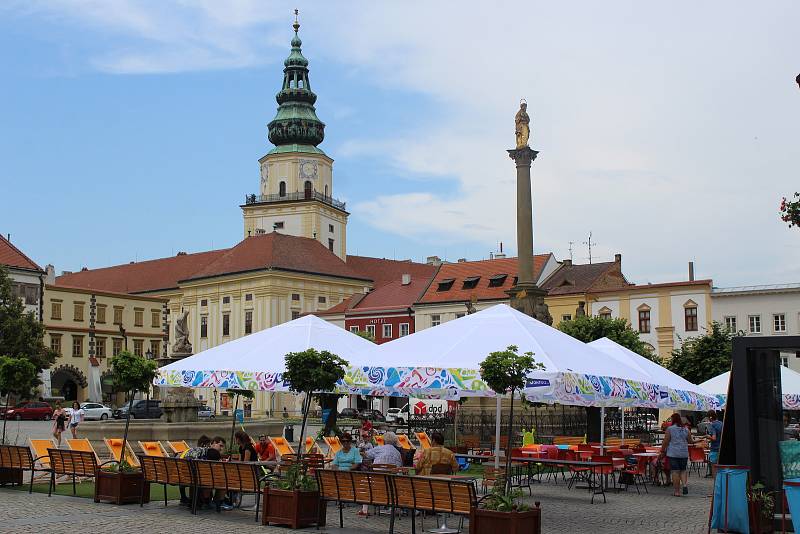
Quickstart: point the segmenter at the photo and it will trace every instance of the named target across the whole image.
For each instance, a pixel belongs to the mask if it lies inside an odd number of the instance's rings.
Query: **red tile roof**
[[[583,293],[594,291],[614,290],[632,285],[625,278],[621,271],[621,264],[616,262],[602,262],[598,263],[575,265],[565,264],[559,269],[544,283],[542,288],[548,291],[548,295],[553,296]]]
[[[413,278],[409,284],[403,285],[401,280],[396,280],[383,285],[370,292],[351,307],[348,313],[353,313],[384,310],[409,308],[422,296],[436,271],[434,268],[428,276]]]
[[[283,234],[278,232],[272,232],[264,235],[248,237],[204,267],[184,279],[190,280],[265,269],[276,269],[327,275],[346,278],[371,280],[371,278],[353,268],[334,254],[318,241],[314,239]]]
[[[517,274],[517,257],[443,264],[430,285],[418,302],[425,303],[470,301],[473,295],[479,300],[487,300],[508,299],[506,292],[514,285],[514,278]],[[534,277],[538,278],[551,254],[534,255]],[[506,274],[507,276],[498,287],[489,287],[489,280],[492,276]],[[463,288],[464,280],[470,277],[481,277],[474,288]],[[439,290],[440,282],[453,279],[452,287],[448,290]]]
[[[32,260],[28,257],[4,237],[0,235],[0,265],[16,268],[43,272],[43,270]]]
[[[373,281],[376,288],[381,285],[400,280],[403,274],[410,274],[413,280],[423,277],[431,277],[436,270],[436,267],[427,264],[414,262],[410,260],[391,260],[383,258],[377,258],[349,255],[347,257],[347,264],[355,270]]]
[[[56,285],[60,285],[122,293],[136,293],[177,288],[179,280],[186,278],[209,264],[229,250],[229,248],[190,254],[183,254],[172,257],[126,264],[109,267],[81,271],[63,275],[56,278]]]
[[[336,315],[344,314],[359,298],[363,297],[363,294],[359,293],[352,296],[344,300],[338,304],[328,309],[323,311],[313,312],[313,314],[317,316]],[[302,315],[307,315],[307,313]]]

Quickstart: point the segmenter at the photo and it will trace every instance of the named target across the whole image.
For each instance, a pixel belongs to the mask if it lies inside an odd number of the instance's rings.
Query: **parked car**
[[[213,411],[210,407],[206,406],[200,406],[198,409],[198,418],[215,418],[214,412]]]
[[[139,400],[134,400],[131,412],[131,418],[142,419],[159,419],[163,413],[160,400],[149,400],[141,399]],[[121,419],[126,417],[128,412],[128,404],[126,403],[121,408],[114,410],[113,415],[114,419]]]
[[[21,403],[14,407],[9,409],[4,415],[5,418],[20,420],[50,420],[53,413],[53,409],[47,402],[33,401]]]
[[[408,421],[408,416],[407,405],[403,408],[389,408],[386,413],[385,418],[386,422],[389,423],[406,424]]]
[[[87,402],[80,405],[80,406],[84,411],[84,416],[85,420],[106,420],[113,416],[113,411],[111,408],[99,403]]]
[[[357,409],[353,408],[343,408],[339,413],[339,417],[342,418],[350,418],[357,419],[359,416],[359,412]]]
[[[365,418],[371,421],[380,422],[386,422],[386,418],[384,416],[380,411],[372,409],[367,409],[360,411],[359,418]]]

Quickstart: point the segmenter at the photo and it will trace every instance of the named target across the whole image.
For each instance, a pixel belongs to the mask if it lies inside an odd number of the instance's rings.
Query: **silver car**
[[[99,403],[87,402],[80,405],[80,408],[84,410],[84,416],[85,420],[107,420],[111,418],[113,414],[113,410],[111,408]]]

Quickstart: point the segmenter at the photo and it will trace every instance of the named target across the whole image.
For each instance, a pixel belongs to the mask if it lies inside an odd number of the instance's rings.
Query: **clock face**
[[[316,162],[310,161],[305,161],[300,164],[300,173],[302,178],[317,178],[317,166]]]

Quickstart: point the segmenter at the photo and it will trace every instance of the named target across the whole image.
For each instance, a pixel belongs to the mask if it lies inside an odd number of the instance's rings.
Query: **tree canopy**
[[[7,395],[11,394],[20,397],[26,397],[30,396],[32,389],[38,385],[36,368],[30,361],[6,356],[0,356],[0,394]]]
[[[718,322],[714,321],[704,335],[687,339],[681,343],[681,347],[672,351],[672,357],[666,364],[667,368],[694,384],[699,384],[722,373],[730,371],[732,358],[732,338],[734,334]]]
[[[324,350],[320,351],[310,348],[304,351],[286,354],[285,358],[286,370],[283,378],[289,382],[290,391],[310,393],[331,391],[339,380],[345,377],[345,368],[349,363],[336,355]]]
[[[480,363],[481,377],[489,386],[492,390],[500,394],[524,389],[528,373],[534,370],[544,368],[543,364],[535,362],[533,352],[527,352],[521,355],[517,353],[519,347],[512,345],[505,350],[491,353]]]
[[[157,363],[142,356],[135,355],[127,351],[122,351],[118,355],[111,358],[110,365],[114,382],[117,387],[122,391],[132,392],[149,390],[151,384],[157,373]]]
[[[639,338],[639,333],[633,329],[627,319],[617,318],[608,318],[597,316],[586,316],[577,317],[568,321],[562,321],[558,326],[559,330],[583,342],[588,343],[606,337],[636,353],[659,363],[659,358],[646,343]]]
[[[797,226],[800,229],[800,192],[795,192],[794,196],[794,200],[790,200],[785,197],[783,197],[779,208],[781,220],[789,224],[789,227]]]

